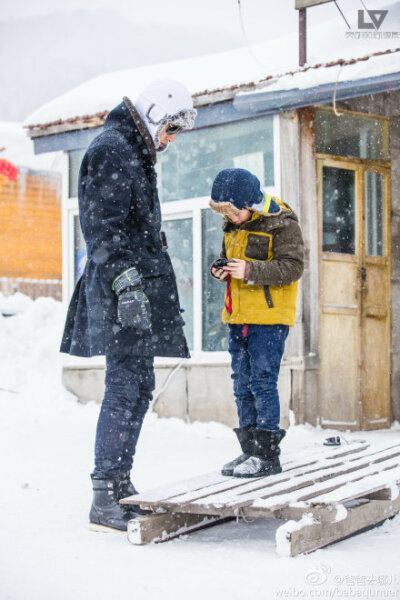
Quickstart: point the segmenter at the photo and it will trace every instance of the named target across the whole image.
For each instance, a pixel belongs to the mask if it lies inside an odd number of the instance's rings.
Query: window
[[[273,143],[273,117],[257,118],[188,132],[180,135],[176,143],[170,145],[168,151],[164,154],[160,154],[157,167],[160,198],[162,202],[168,202],[199,197],[209,196],[213,180],[219,171],[225,168],[239,167],[251,170],[260,180],[262,186],[273,186],[275,182],[274,176]]]
[[[331,109],[319,109],[316,113],[315,127],[316,149],[317,153],[372,160],[383,161],[389,161],[389,123],[387,119],[343,112],[338,117]]]
[[[384,177],[380,173],[365,171],[365,234],[366,254],[370,256],[380,256],[384,256]]]
[[[181,308],[185,311],[182,314],[185,324],[184,330],[188,343],[190,349],[193,349],[193,236],[192,231],[193,227],[191,218],[169,219],[163,223],[163,229],[166,234],[168,245],[168,251],[172,262],[176,277]]]
[[[81,276],[83,272],[86,262],[87,257],[86,246],[81,229],[78,215],[74,215],[73,219],[74,225],[74,283],[76,283]]]
[[[280,117],[268,116],[191,131],[180,135],[175,143],[171,144],[167,152],[159,154],[157,166],[159,194],[162,202],[163,228],[166,232],[170,254],[176,271],[181,304],[185,309],[186,333],[191,342],[192,356],[197,359],[222,356],[227,350],[227,327],[221,320],[226,285],[211,278],[209,271],[210,265],[220,254],[223,236],[222,227],[223,218],[212,212],[208,205],[213,180],[221,169],[236,167],[246,168],[258,176],[266,192],[280,196],[276,185],[279,181],[279,159],[273,154],[279,140],[277,132]],[[192,256],[183,245],[184,238],[189,243],[189,220],[192,228]],[[194,284],[187,283],[190,275]],[[185,237],[181,236],[185,226]],[[192,271],[190,271],[190,260],[192,260]],[[186,273],[182,278],[183,266]]]
[[[78,182],[79,172],[80,166],[86,149],[80,149],[78,150],[74,150],[69,152],[69,197],[73,198],[78,196]]]
[[[347,254],[355,254],[355,172],[352,170],[328,167],[323,167],[323,251]]]
[[[221,228],[222,220],[221,216],[214,213],[209,209],[204,209],[202,213],[202,279],[203,283],[202,298],[202,351],[222,351],[227,350],[227,334],[226,327],[221,321],[221,316],[224,304],[224,296],[226,284],[216,280],[210,276],[210,266],[215,259],[219,257],[222,244],[222,232]]]
[[[256,174],[267,193],[279,195],[279,159],[273,154],[278,145],[279,117],[268,116],[215,126],[189,132],[179,135],[176,143],[171,144],[167,152],[159,154],[157,164],[159,196],[162,202],[163,228],[166,234],[169,254],[174,267],[185,326],[185,332],[193,358],[209,360],[211,356],[224,359],[227,348],[227,328],[221,321],[224,300],[225,284],[212,279],[209,273],[210,264],[219,256],[222,242],[222,217],[213,213],[208,207],[212,182],[217,173],[223,168],[236,167],[246,168]],[[69,198],[65,207],[69,215],[69,265],[68,294],[72,294],[73,286],[81,274],[85,263],[85,245],[79,225],[77,201],[77,186],[79,170],[84,150],[69,151]]]

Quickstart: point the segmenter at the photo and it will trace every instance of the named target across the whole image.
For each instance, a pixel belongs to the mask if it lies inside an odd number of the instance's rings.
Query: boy
[[[273,198],[263,193],[258,179],[247,170],[234,168],[221,171],[214,180],[211,194],[210,207],[215,212],[225,216],[223,225],[224,237],[220,258],[211,265],[211,273],[214,278],[226,281],[225,305],[222,315],[222,321],[229,324],[229,350],[232,360],[232,376],[239,420],[239,428],[234,429],[242,450],[242,455],[222,467],[222,474],[238,477],[259,477],[281,472],[279,444],[286,432],[279,428],[280,410],[277,383],[284,345],[290,326],[294,326],[298,281],[303,271],[303,240],[297,217],[291,209],[277,198]]]

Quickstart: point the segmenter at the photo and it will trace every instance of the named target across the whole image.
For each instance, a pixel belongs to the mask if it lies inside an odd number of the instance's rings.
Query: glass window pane
[[[223,234],[221,227],[222,223],[222,217],[213,213],[210,209],[202,210],[202,256],[203,264],[202,268],[203,278],[202,321],[203,335],[203,351],[226,351],[228,347],[227,327],[221,322],[221,317],[224,304],[224,295],[226,287],[224,283],[217,281],[210,276],[209,269],[210,265],[220,254],[222,244]]]
[[[259,177],[262,185],[269,186],[274,185],[273,141],[273,117],[264,117],[192,131],[179,135],[175,143],[171,144],[167,152],[160,154],[157,164],[158,186],[161,201],[164,202],[205,196],[209,196],[213,180],[221,169],[235,167],[247,168]]]
[[[87,257],[86,247],[80,225],[79,217],[75,214],[74,219],[74,233],[73,231],[74,239],[74,280],[75,284],[81,276],[83,272],[86,263]]]
[[[69,197],[73,198],[78,196],[78,179],[80,167],[82,160],[86,150],[84,149],[77,150],[69,151]]]
[[[323,251],[348,254],[355,254],[355,249],[355,172],[351,170],[327,167],[323,167]]]
[[[190,348],[193,349],[193,249],[192,218],[186,218],[163,221],[163,228],[167,238],[168,250],[175,272],[181,308],[184,308],[183,316],[185,323],[184,331]]]
[[[365,228],[366,254],[372,256],[383,256],[383,242],[384,232],[383,228],[384,196],[384,178],[381,174],[373,172],[365,172]]]
[[[373,117],[354,115],[343,113],[337,117],[333,111],[321,109],[316,112],[315,132],[316,140],[316,150],[318,153],[374,160],[389,161],[389,147],[388,124],[386,120]]]

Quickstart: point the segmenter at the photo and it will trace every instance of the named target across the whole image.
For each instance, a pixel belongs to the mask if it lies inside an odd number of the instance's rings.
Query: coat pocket
[[[270,238],[269,236],[249,233],[247,239],[247,244],[245,250],[244,256],[251,259],[256,260],[267,260],[269,256]]]

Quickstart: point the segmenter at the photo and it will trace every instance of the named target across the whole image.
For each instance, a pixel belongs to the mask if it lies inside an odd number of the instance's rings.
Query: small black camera
[[[215,260],[213,264],[213,267],[218,270],[222,268],[228,264],[230,262],[234,262],[233,260],[229,260],[225,258],[220,258],[216,260]]]

